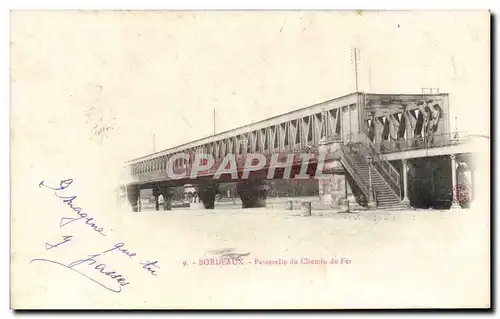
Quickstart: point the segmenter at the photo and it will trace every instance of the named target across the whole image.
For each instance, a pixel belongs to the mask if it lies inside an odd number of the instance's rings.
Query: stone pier
[[[160,189],[157,187],[158,188],[153,188],[153,195],[155,199],[155,210],[158,211],[160,210],[159,197],[159,196],[161,193]]]
[[[252,180],[248,179],[250,180],[246,180],[240,181],[237,185],[237,192],[241,199],[242,203],[242,208],[246,208],[265,207],[266,193],[265,185],[264,181],[260,180]]]
[[[171,210],[172,208],[172,200],[174,193],[174,191],[170,188],[166,186],[160,188],[160,192],[162,195],[164,200],[163,209],[166,210]]]
[[[140,194],[140,190],[138,187],[128,186],[127,191],[127,195],[130,206],[130,209],[135,212],[139,211],[137,205]]]
[[[319,154],[326,153],[326,157],[319,157],[322,158],[326,158],[322,166],[322,175],[318,180],[319,192],[322,203],[334,206],[340,206],[340,199],[348,199],[348,191],[346,183],[345,171],[340,161],[340,149],[342,141],[341,141],[340,136],[338,136],[329,140],[325,138],[322,138],[319,143]]]
[[[211,180],[205,180],[200,182],[198,186],[198,192],[199,198],[203,204],[206,209],[214,209],[215,205],[215,198],[218,191],[218,183],[213,180],[209,179]]]

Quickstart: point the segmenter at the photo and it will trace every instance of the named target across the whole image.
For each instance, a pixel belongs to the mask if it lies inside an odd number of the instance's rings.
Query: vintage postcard
[[[490,11],[12,11],[10,15],[11,155],[11,309],[307,309],[490,308]]]

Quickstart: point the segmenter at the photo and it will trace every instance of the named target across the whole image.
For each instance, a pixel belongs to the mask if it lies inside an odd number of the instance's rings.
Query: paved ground
[[[335,211],[335,210],[331,205],[321,202],[318,196],[307,196],[302,197],[271,197],[267,198],[266,203],[266,209],[284,209],[287,205],[287,201],[292,201],[293,204],[292,207],[295,210],[300,210],[301,203],[304,201],[310,201],[313,210],[322,211],[328,210]],[[229,198],[225,197],[215,203],[217,209],[237,209],[242,207],[240,198]],[[155,204],[153,203],[143,203],[143,208],[146,210],[154,210]],[[182,203],[179,201],[173,201],[173,207],[179,206]]]
[[[266,208],[246,210],[220,207],[213,210],[197,210],[147,211],[121,214],[121,228],[130,230],[127,236],[130,244],[152,243],[141,253],[154,255],[162,263],[161,276],[156,280],[166,287],[161,295],[147,293],[148,283],[144,283],[144,307],[265,308],[281,307],[290,308],[374,307],[429,306],[449,307],[486,305],[488,301],[489,283],[489,213],[471,210],[451,211],[417,210],[390,212],[369,212],[346,214],[316,210],[311,217],[300,217],[300,212]],[[212,258],[222,256],[242,257],[244,265],[199,266],[199,259]],[[255,265],[255,260],[280,260],[293,260],[298,260],[298,265]],[[338,260],[339,264],[301,264],[302,257],[311,260]],[[133,289],[141,289],[138,282]]]

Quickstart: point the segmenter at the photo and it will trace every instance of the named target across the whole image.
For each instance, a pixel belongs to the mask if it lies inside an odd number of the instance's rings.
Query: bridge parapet
[[[379,143],[375,143],[374,146],[377,151],[383,154],[398,152],[402,152],[414,150],[443,147],[457,145],[467,143],[470,139],[470,138],[467,132],[453,132],[455,133],[450,133],[435,135],[424,137],[417,137],[409,140],[403,139],[392,141],[386,141]]]

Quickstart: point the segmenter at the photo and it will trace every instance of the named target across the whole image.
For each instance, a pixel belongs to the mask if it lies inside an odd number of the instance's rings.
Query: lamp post
[[[403,172],[403,180],[404,196],[402,202],[402,204],[408,207],[409,207],[410,203],[408,195],[408,179],[407,175],[408,169],[408,161],[407,159],[403,159],[402,161],[403,167],[402,174]]]
[[[372,179],[371,166],[372,162],[372,158],[369,154],[366,158],[368,165],[368,171],[369,185],[368,190],[369,194],[368,199],[368,208],[374,208],[377,206],[376,205],[373,194]]]

